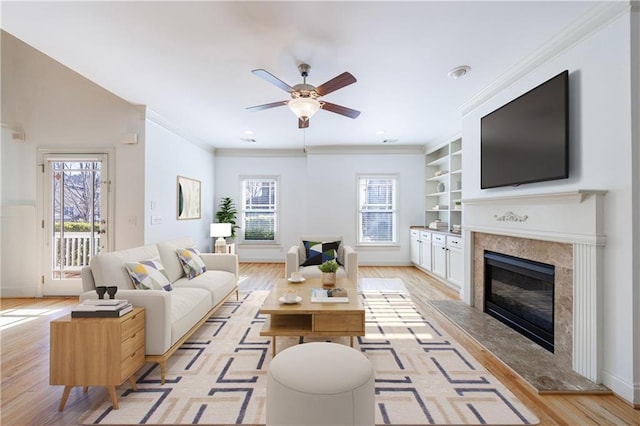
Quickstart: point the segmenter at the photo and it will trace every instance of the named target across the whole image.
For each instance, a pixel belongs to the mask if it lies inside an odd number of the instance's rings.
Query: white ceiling
[[[3,29],[131,103],[146,105],[165,121],[197,139],[218,148],[285,149],[321,145],[380,145],[384,139],[399,139],[398,144],[415,145],[437,142],[460,132],[461,105],[594,6],[594,2],[517,1],[317,2],[51,2],[2,2],[1,21]],[[326,111],[318,111],[305,131],[297,128],[297,119],[286,106],[251,113],[246,107],[288,99],[289,94],[250,73],[253,69],[264,68],[290,85],[302,82],[296,66],[304,61],[312,66],[307,83],[317,86],[343,72],[350,71],[359,81],[322,99],[362,111],[360,117],[354,120]],[[466,77],[456,80],[446,77],[449,70],[463,64],[473,68]],[[255,143],[243,142],[241,138],[255,138]]]

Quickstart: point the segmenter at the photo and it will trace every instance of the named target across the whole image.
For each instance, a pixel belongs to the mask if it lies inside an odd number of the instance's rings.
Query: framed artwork
[[[188,178],[181,176],[177,176],[177,220],[200,219],[201,217],[201,182],[197,180]]]

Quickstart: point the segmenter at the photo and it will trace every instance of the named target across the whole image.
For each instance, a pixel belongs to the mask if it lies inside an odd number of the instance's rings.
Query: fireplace
[[[519,193],[514,196],[503,194],[493,197],[483,194],[482,198],[465,198],[462,222],[466,265],[462,293],[463,300],[480,310],[484,310],[485,285],[484,252],[491,251],[519,257],[554,266],[553,307],[553,357],[559,363],[570,365],[577,372],[597,383],[602,381],[603,347],[602,296],[603,292],[604,250],[606,239],[604,232],[604,196],[607,191],[589,190],[571,191],[539,194]]]
[[[485,287],[484,311],[548,350],[554,353],[554,282],[555,266],[490,251],[484,251]]]

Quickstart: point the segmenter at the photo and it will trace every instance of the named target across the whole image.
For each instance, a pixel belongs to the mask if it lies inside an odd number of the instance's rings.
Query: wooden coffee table
[[[323,287],[319,278],[307,278],[303,283],[292,283],[285,279],[277,279],[274,288],[265,300],[259,312],[269,315],[260,333],[261,336],[272,336],[272,355],[276,354],[276,336],[305,336],[310,337],[349,336],[351,346],[353,346],[353,336],[365,336],[365,312],[357,294],[357,287],[347,279],[338,279],[336,285],[327,288],[339,287],[346,290],[349,299],[348,303],[311,303],[311,288]],[[278,299],[290,290],[295,290],[302,300],[295,304],[283,304]]]

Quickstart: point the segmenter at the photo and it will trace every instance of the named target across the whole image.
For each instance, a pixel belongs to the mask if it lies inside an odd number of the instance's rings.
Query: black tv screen
[[[481,189],[500,187],[567,178],[569,166],[568,78],[569,74],[566,70],[482,118],[481,123]]]

